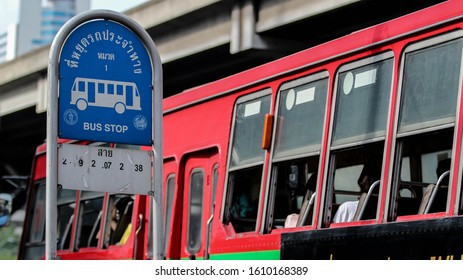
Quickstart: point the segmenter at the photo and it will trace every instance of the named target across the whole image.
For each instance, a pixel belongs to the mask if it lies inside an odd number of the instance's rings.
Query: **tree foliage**
[[[12,225],[0,228],[0,260],[10,260],[17,259],[18,248],[20,239],[20,236],[16,233],[15,232],[15,226]]]

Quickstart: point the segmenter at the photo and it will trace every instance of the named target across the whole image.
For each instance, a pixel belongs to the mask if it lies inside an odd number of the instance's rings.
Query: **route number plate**
[[[69,189],[102,192],[136,194],[149,195],[151,192],[151,172],[153,161],[152,151],[134,150],[70,144],[61,144],[58,148],[58,183],[62,188]]]

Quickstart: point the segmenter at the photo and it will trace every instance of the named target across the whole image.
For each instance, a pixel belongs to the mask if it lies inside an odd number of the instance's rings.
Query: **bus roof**
[[[278,76],[297,70],[304,67],[309,67],[346,54],[362,50],[394,39],[407,34],[463,17],[463,6],[460,1],[454,0],[449,1],[432,6],[397,18],[350,34],[345,36],[265,64],[210,83],[187,90],[179,94],[164,99],[163,105],[163,109],[165,113],[223,94],[244,88],[272,78]]]

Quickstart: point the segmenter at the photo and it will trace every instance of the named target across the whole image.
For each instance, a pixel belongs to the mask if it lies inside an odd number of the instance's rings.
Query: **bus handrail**
[[[439,188],[441,188],[442,183],[445,177],[447,177],[450,173],[449,169],[448,171],[446,171],[439,177],[437,182],[433,189],[430,197],[425,209],[424,214],[428,214],[435,199],[435,198],[437,195]]]
[[[363,216],[367,205],[373,193],[377,186],[379,186],[380,180],[377,180],[371,185],[368,191],[362,204],[361,206],[359,201],[359,205],[360,209],[357,216],[357,212],[354,219],[354,220],[359,221],[357,220],[361,220]]]

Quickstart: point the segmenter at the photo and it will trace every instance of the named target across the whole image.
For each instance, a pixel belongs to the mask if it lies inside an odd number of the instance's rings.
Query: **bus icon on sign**
[[[127,110],[141,110],[140,101],[140,95],[135,83],[131,82],[116,81],[85,78],[77,77],[74,81],[72,88],[70,105],[76,105],[79,110],[84,111],[90,106],[96,107],[113,108],[118,114],[122,114]]]

